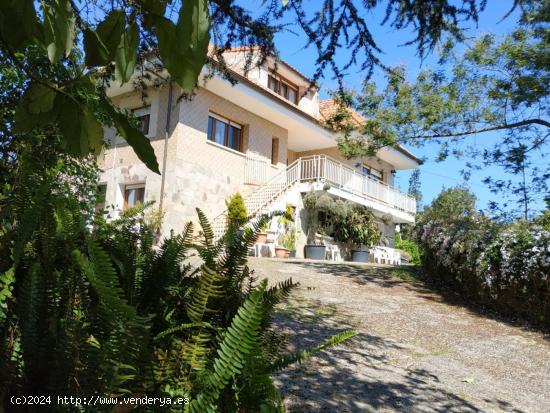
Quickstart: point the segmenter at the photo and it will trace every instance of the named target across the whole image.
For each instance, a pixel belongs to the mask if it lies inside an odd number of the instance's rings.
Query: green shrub
[[[334,227],[333,236],[338,241],[351,244],[359,247],[363,246],[368,247],[375,245],[380,241],[382,235],[374,218],[372,211],[365,207],[359,205],[355,205],[348,208],[345,216],[338,217],[334,215]]]
[[[286,352],[286,336],[271,324],[274,307],[288,296],[296,284],[290,280],[268,287],[266,279],[258,283],[247,265],[247,255],[267,217],[262,217],[253,225],[240,230],[233,226],[217,242],[203,213],[198,211],[203,238],[196,242],[192,224],[188,224],[182,234],[167,237],[154,249],[155,229],[148,225],[146,205],[136,208],[109,223],[99,214],[91,224],[82,205],[69,192],[50,190],[59,183],[60,170],[48,168],[40,171],[32,164],[24,164],[18,187],[10,196],[0,228],[1,245],[13,245],[8,268],[0,268],[0,279],[8,285],[0,291],[1,374],[0,379],[1,396],[30,394],[89,397],[93,395],[147,395],[153,397],[189,397],[189,412],[237,412],[284,411],[281,396],[272,379],[273,373],[293,363],[301,362],[315,351],[345,341],[356,333],[345,331],[314,347],[294,353]],[[202,261],[198,268],[188,257],[196,250]]]
[[[437,198],[429,209],[427,216],[440,216],[433,221],[422,216],[415,230],[415,236],[422,250],[422,263],[427,271],[428,276],[436,283],[459,292],[470,299],[513,317],[519,317],[546,328],[550,328],[550,231],[535,223],[531,224],[521,221],[504,224],[496,222],[471,208],[465,213],[447,217],[438,210],[442,200]]]
[[[395,247],[406,252],[409,256],[409,263],[416,265],[421,265],[421,255],[420,246],[414,240],[408,239],[402,239],[401,234],[397,233],[395,237]]]
[[[245,205],[244,199],[241,194],[237,192],[228,199],[230,200],[226,200],[227,212],[227,216],[228,224],[237,227],[239,227],[246,223],[248,215],[248,212]]]

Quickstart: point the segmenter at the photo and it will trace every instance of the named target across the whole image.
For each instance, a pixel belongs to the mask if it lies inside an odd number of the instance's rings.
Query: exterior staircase
[[[255,190],[244,196],[245,205],[251,220],[268,211],[270,206],[278,200],[282,196],[287,193],[290,188],[296,183],[300,181],[299,177],[300,159],[298,159],[282,171],[277,174],[264,184]],[[220,238],[226,230],[228,225],[227,218],[227,210],[214,218],[211,225],[216,239]]]
[[[401,192],[383,182],[379,181],[325,155],[314,155],[297,159],[290,165],[254,191],[244,196],[245,205],[252,220],[265,212],[294,186],[303,183],[315,183],[319,184],[318,188],[327,183],[346,194],[350,194],[362,200],[403,212],[412,216],[416,213],[416,202],[415,198]],[[212,226],[216,240],[222,236],[227,228],[227,211],[225,211],[212,220]]]

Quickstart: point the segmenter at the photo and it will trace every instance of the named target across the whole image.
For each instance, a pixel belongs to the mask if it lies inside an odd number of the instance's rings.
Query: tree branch
[[[543,119],[537,118],[528,119],[512,123],[474,130],[471,131],[457,132],[429,135],[418,135],[407,138],[410,139],[431,139],[451,137],[455,137],[474,134],[506,129],[511,129],[524,126],[533,125],[541,125],[550,128],[550,122]]]

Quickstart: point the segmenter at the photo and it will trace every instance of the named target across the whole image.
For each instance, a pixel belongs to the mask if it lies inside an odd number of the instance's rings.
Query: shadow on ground
[[[441,385],[438,377],[425,369],[400,367],[388,355],[404,349],[398,343],[374,335],[362,333],[351,340],[337,347],[322,352],[302,365],[290,368],[277,375],[288,410],[293,413],[330,412],[355,412],[388,411],[409,412],[422,411],[445,412],[478,412],[482,410],[459,394],[451,393]],[[315,304],[302,302],[299,307],[292,307],[278,313],[275,320],[276,325],[290,334],[292,350],[311,347],[348,328],[332,318],[317,315]],[[502,410],[522,413],[503,401],[493,401],[486,399],[485,403],[495,410]]]
[[[535,331],[542,332],[546,340],[550,340],[550,332],[542,331],[535,326],[529,325],[525,320],[512,318],[468,300],[456,292],[431,283],[424,275],[421,268],[412,266],[386,266],[367,264],[362,264],[297,261],[281,261],[290,266],[296,266],[306,268],[316,272],[350,279],[354,282],[363,285],[374,283],[384,288],[392,288],[399,287],[412,291],[419,297],[433,302],[444,303],[450,306],[464,308],[474,315],[504,323],[508,325],[520,328],[526,331]]]

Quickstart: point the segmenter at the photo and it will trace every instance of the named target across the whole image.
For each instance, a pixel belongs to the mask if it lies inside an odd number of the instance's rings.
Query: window
[[[238,151],[242,151],[242,127],[241,125],[215,114],[210,113],[208,119],[208,129],[207,134],[208,140]]]
[[[277,165],[279,156],[279,138],[272,138],[272,145],[271,160],[271,164],[273,165]]]
[[[138,119],[139,125],[139,129],[144,135],[148,135],[149,134],[150,124],[150,106],[140,108],[132,111],[133,115]]]
[[[383,172],[380,170],[378,170],[369,166],[363,163],[362,168],[362,172],[367,175],[368,175],[372,178],[376,179],[380,181],[383,181]]]
[[[144,184],[138,184],[136,185],[128,185],[125,187],[124,200],[124,210],[127,210],[136,206],[143,204],[144,200],[145,187]]]
[[[268,75],[268,88],[272,90],[276,93],[295,104],[299,103],[298,102],[298,87],[290,82],[284,79],[277,77],[273,75]]]
[[[268,80],[268,85],[269,89],[270,89],[277,93],[279,92],[279,81],[273,77],[274,76],[269,75]]]
[[[106,197],[107,185],[105,184],[99,184],[97,187],[96,195],[96,199],[95,212],[99,212],[104,210],[106,205]]]

